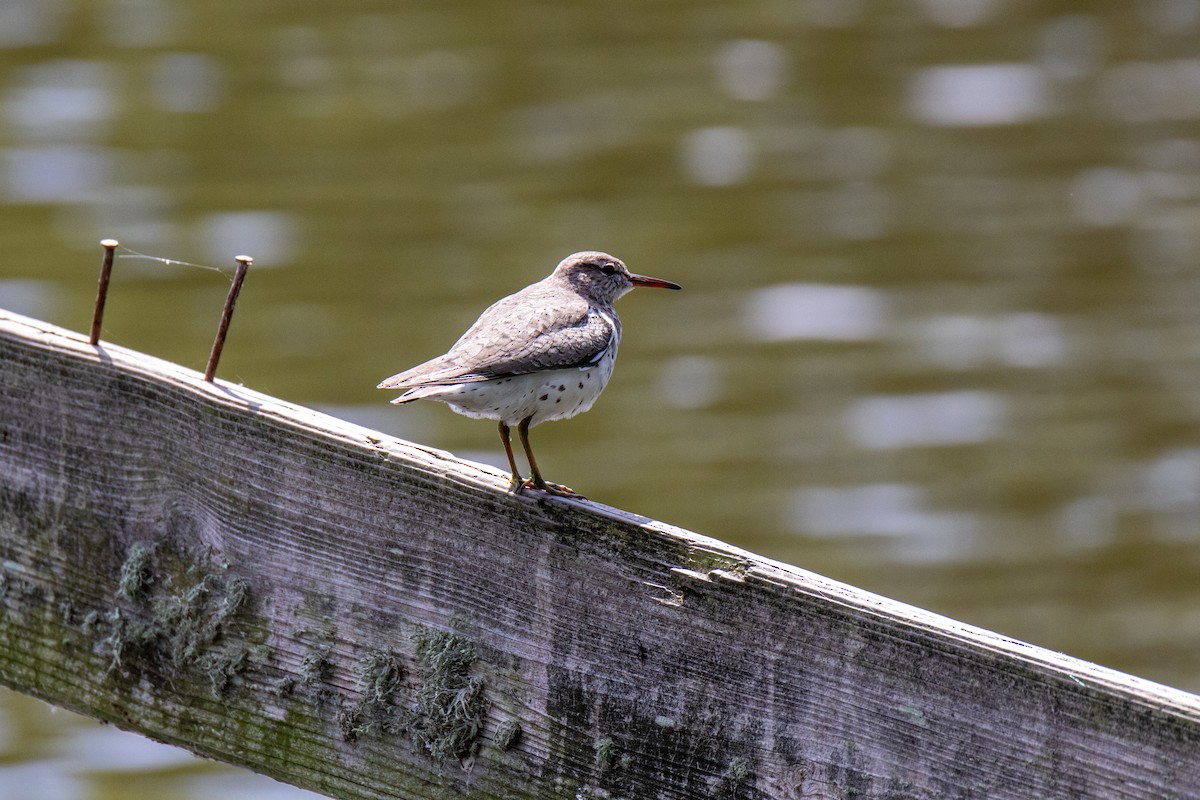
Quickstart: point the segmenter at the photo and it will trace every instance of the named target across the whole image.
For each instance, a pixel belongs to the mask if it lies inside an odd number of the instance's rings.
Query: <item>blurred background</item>
[[[444,351],[488,303],[542,277],[570,251],[608,249],[637,271],[683,283],[683,293],[636,292],[619,302],[626,333],[613,383],[590,414],[534,431],[543,472],[597,500],[685,527],[893,598],[1193,692],[1200,684],[1200,0],[1117,0],[1084,4],[1022,0],[762,0],[740,3],[368,2],[311,3],[215,0],[0,0],[0,307],[87,332],[104,236],[134,251],[221,268],[216,271],[132,258],[117,260],[103,339],[202,370],[237,253],[255,256],[219,372],[223,378],[475,460],[504,464],[492,423],[461,418],[436,403],[391,408],[377,381]],[[164,797],[297,797],[301,792],[0,693],[0,799],[129,797],[131,785]]]

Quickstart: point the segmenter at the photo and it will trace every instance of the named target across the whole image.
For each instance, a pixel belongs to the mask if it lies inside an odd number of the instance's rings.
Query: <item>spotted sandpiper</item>
[[[529,488],[556,495],[579,496],[566,487],[543,480],[528,440],[528,429],[544,421],[568,418],[590,409],[612,375],[621,335],[621,324],[612,303],[637,286],[680,289],[676,283],[631,273],[622,261],[604,252],[586,251],[567,256],[546,278],[492,304],[445,354],[381,381],[377,388],[406,390],[392,403],[403,403],[424,398],[446,403],[452,410],[465,416],[498,420],[499,433],[512,473],[510,488],[515,494]],[[533,477],[521,480],[510,441],[510,427],[516,426]]]

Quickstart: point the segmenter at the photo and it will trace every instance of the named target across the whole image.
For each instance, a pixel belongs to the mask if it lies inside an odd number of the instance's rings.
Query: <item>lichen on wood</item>
[[[488,706],[482,677],[470,674],[477,657],[474,646],[465,636],[450,632],[425,629],[415,635],[416,652],[422,673],[422,681],[416,692],[411,727],[418,743],[435,759],[465,758],[472,754],[485,721]]]
[[[87,635],[99,635],[98,650],[109,658],[108,673],[155,683],[178,681],[189,671],[205,677],[215,698],[222,696],[254,663],[266,661],[263,649],[249,645],[244,630],[237,637],[224,636],[249,598],[248,582],[241,576],[227,573],[202,559],[193,559],[176,552],[171,545],[156,547],[134,542],[121,566],[113,605],[106,612],[92,611],[86,619]]]

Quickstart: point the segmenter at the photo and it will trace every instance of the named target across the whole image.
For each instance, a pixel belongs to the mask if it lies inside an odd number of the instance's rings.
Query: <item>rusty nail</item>
[[[89,341],[94,347],[99,341],[103,317],[114,258],[114,252],[119,243],[116,239],[105,239],[100,241],[100,245],[105,249],[99,280]]]
[[[236,302],[246,275],[247,269],[253,262],[253,258],[245,255],[239,255],[234,258],[238,265],[232,284],[226,299],[218,330],[211,350],[204,377],[205,381],[212,382],[214,378]]]

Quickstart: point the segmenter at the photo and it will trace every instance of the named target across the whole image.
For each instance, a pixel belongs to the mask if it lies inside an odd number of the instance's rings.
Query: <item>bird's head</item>
[[[567,256],[554,270],[554,276],[567,282],[580,293],[601,303],[611,303],[637,286],[678,290],[682,287],[672,282],[631,273],[621,260],[609,254],[597,251],[584,251]]]

